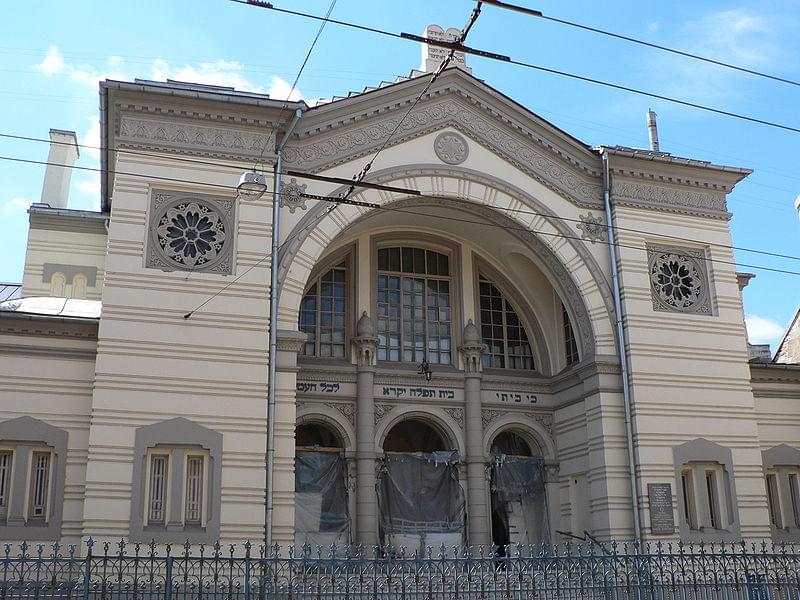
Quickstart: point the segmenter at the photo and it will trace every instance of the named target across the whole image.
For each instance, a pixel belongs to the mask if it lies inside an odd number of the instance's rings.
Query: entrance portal
[[[439,548],[442,544],[449,546],[462,544],[464,539],[464,495],[458,477],[459,453],[448,446],[443,436],[429,424],[419,419],[409,419],[394,426],[385,437],[383,463],[379,479],[379,497],[381,537],[383,542],[397,549],[404,547],[409,551],[417,550],[424,552],[427,547]]]
[[[504,556],[509,550],[509,546],[547,543],[549,539],[549,524],[544,479],[544,460],[535,456],[529,444],[518,434],[506,431],[499,434],[494,440],[491,447],[491,494],[492,540],[497,547],[499,555]]]
[[[332,544],[345,545],[349,543],[349,522],[346,480],[346,468],[342,443],[337,434],[326,426],[319,424],[304,424],[296,427],[295,480],[295,542],[300,552],[305,544],[313,548],[319,545],[328,547]]]

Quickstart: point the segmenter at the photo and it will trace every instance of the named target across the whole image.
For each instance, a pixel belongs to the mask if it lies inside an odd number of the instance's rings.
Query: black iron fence
[[[531,547],[515,546],[498,553],[495,548],[441,548],[422,553],[406,553],[403,549],[350,547],[306,547],[301,550],[257,547],[252,545],[172,546],[96,543],[89,539],[84,547],[53,545],[5,545],[0,568],[0,599],[121,600],[246,600],[275,599],[360,600],[528,599],[623,600],[800,600],[800,555],[796,546],[767,544],[705,545],[572,544]]]

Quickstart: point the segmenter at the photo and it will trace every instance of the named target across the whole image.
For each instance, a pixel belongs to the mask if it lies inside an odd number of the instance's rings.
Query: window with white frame
[[[304,294],[300,306],[299,329],[308,335],[302,351],[303,355],[333,358],[345,358],[347,283],[347,261],[345,260],[315,278]]]
[[[8,450],[0,450],[0,520],[6,520],[8,513],[8,507],[10,498],[11,482],[11,475],[13,455],[12,451]]]
[[[208,452],[195,448],[180,448],[156,447],[149,452],[147,462],[148,467],[146,481],[145,527],[152,529],[159,529],[167,526],[204,527],[208,519],[206,499],[208,491]]]
[[[411,247],[383,247],[378,249],[377,298],[378,360],[387,361],[420,363],[425,360],[432,364],[452,364],[451,299],[450,262],[448,255],[427,249]]]
[[[31,467],[29,501],[29,509],[28,516],[29,520],[46,520],[48,511],[49,490],[51,463],[51,453],[48,451],[34,451],[32,454]]]
[[[770,520],[772,527],[789,531],[795,531],[800,530],[800,467],[788,465],[777,465],[766,471],[765,479]]]
[[[483,365],[487,367],[530,370],[535,369],[532,348],[523,324],[514,308],[498,287],[486,278],[479,277],[480,315],[482,339],[488,350],[483,354]]]
[[[681,497],[683,509],[683,518],[688,529],[697,531],[720,530],[726,530],[728,521],[726,490],[726,473],[722,465],[715,463],[693,462],[685,465],[681,471]]]

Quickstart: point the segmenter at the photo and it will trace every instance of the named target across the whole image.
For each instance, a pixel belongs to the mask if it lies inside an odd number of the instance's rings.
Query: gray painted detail
[[[92,266],[87,266],[71,265],[52,263],[44,263],[42,281],[45,283],[50,283],[52,279],[53,274],[60,272],[64,274],[67,284],[72,284],[75,275],[82,274],[86,276],[87,282],[87,287],[93,287],[96,285],[97,273],[97,268]]]
[[[212,543],[219,538],[220,516],[222,452],[223,434],[181,417],[136,428],[135,439],[130,530],[130,540],[138,542],[176,543],[180,542],[201,543]],[[201,448],[208,451],[209,459],[207,487],[208,491],[207,506],[208,515],[205,528],[185,527],[173,517],[181,514],[183,493],[170,493],[170,520],[165,527],[144,526],[144,516],[146,501],[144,493],[146,486],[148,450],[159,447],[170,450],[172,464],[183,464],[183,457],[188,449]],[[183,469],[171,468],[168,474],[171,490],[183,488]]]
[[[68,432],[27,415],[0,423],[0,443],[13,447],[13,460],[11,490],[11,496],[6,521],[0,521],[0,539],[5,540],[21,539],[30,540],[59,540],[61,533]],[[34,450],[44,446],[49,448],[53,455],[49,485],[48,513],[46,519],[40,523],[25,518],[29,492],[28,476],[31,470],[31,462]]]
[[[687,522],[683,501],[677,502],[680,525],[680,536],[685,541],[723,541],[736,541],[740,539],[740,527],[732,455],[731,450],[720,445],[703,438],[697,438],[672,448],[677,489],[682,494],[681,470],[692,463],[717,463],[723,467],[725,489],[721,490],[720,497],[726,504],[727,511],[730,521],[725,529],[704,531],[689,529]]]

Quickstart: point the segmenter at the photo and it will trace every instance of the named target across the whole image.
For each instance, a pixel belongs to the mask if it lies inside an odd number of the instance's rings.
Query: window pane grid
[[[148,518],[149,523],[163,524],[165,520],[166,487],[167,481],[167,456],[163,455],[153,455],[151,458],[150,481],[150,492]]]
[[[531,370],[535,368],[531,346],[523,325],[512,305],[507,301],[500,290],[488,280],[481,278],[479,284],[481,327],[482,339],[488,350],[483,354],[483,363],[485,367]]]
[[[347,271],[346,263],[342,262],[326,272],[310,287],[302,299],[300,308],[299,329],[308,335],[302,351],[303,355],[337,358],[345,358],[345,334]]]
[[[33,465],[30,513],[30,517],[34,519],[44,519],[46,514],[49,480],[50,452],[34,452],[32,456],[32,467]]]
[[[2,451],[0,454],[0,519],[6,519],[10,493],[10,484],[12,457],[11,451]]]
[[[424,359],[433,364],[451,364],[451,317],[449,280],[442,277],[449,276],[449,257],[433,251],[416,248],[381,248],[378,252],[377,306],[378,348],[378,360],[421,363]],[[422,276],[408,276],[403,273],[409,273]]]
[[[200,524],[202,512],[203,474],[204,460],[202,456],[189,456],[187,462],[186,498],[185,517],[186,523],[193,524]]]
[[[568,366],[577,363],[579,360],[577,345],[570,319],[565,306],[562,302],[562,318],[564,331],[565,347],[566,362]]]

